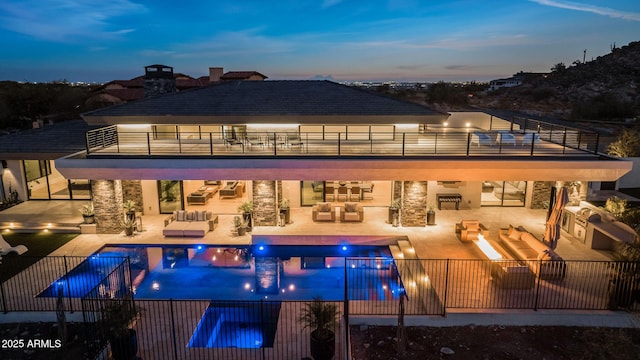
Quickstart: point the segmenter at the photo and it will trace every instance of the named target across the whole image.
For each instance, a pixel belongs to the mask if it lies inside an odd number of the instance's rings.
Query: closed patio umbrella
[[[546,223],[546,227],[544,237],[545,241],[547,242],[549,247],[548,252],[553,258],[555,248],[557,247],[557,243],[560,236],[560,232],[562,212],[568,201],[568,192],[566,187],[561,187],[558,191],[552,211]]]

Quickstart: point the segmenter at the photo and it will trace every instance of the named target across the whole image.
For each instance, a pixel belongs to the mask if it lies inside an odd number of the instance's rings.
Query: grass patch
[[[0,272],[2,275],[0,280],[3,281],[12,277],[41,259],[79,235],[79,234],[56,233],[41,232],[37,233],[2,233],[3,238],[12,246],[24,245],[28,248],[27,252],[19,256],[14,254],[5,256],[0,263]],[[7,262],[7,257],[16,257]]]

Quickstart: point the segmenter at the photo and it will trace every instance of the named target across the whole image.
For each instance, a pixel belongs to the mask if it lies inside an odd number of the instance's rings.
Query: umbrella
[[[544,236],[545,241],[548,243],[549,249],[546,251],[553,256],[553,252],[557,246],[557,243],[560,236],[560,230],[562,213],[563,209],[568,202],[568,192],[566,187],[561,187],[558,191],[552,211],[546,223],[546,228]]]

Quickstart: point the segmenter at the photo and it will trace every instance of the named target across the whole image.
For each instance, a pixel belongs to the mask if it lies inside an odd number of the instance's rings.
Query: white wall
[[[488,130],[491,128],[493,130],[506,129],[510,129],[511,125],[510,121],[493,116],[483,112],[451,112],[450,116],[447,120],[447,127],[452,128],[466,128],[468,123],[470,128],[476,128]]]
[[[156,215],[160,214],[158,197],[157,182],[156,180],[142,180],[141,182],[143,202],[144,202],[144,215]]]
[[[640,157],[635,157],[631,158],[625,158],[625,160],[632,161],[633,165],[632,170],[623,176],[618,180],[618,188],[635,188],[640,187]]]
[[[5,198],[8,198],[9,194],[9,188],[18,192],[19,198],[23,201],[27,199],[26,185],[23,174],[24,174],[21,160],[7,160],[7,168],[3,170],[2,177],[5,195]]]

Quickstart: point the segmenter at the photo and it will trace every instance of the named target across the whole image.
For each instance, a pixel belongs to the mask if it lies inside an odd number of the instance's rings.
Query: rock
[[[526,334],[527,331],[526,328],[521,328],[520,331],[522,334]]]
[[[441,353],[445,355],[451,355],[455,354],[455,351],[448,347],[441,347],[440,352]]]
[[[20,337],[26,337],[29,333],[29,331],[24,331],[20,333]]]
[[[383,340],[379,340],[381,341],[378,341],[377,346],[380,347],[384,346],[385,342]]]
[[[359,326],[359,330],[362,331],[367,331],[369,329],[368,325],[364,324],[363,324]]]
[[[363,346],[366,350],[367,349],[370,347],[370,343],[364,343]]]

